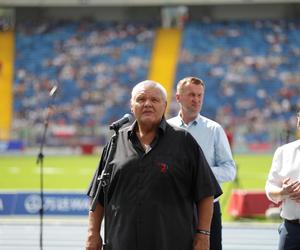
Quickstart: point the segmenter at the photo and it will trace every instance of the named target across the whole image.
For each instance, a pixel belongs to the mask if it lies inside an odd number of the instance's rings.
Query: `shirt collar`
[[[163,135],[163,133],[164,135],[167,127],[167,123],[165,118],[164,115],[159,125],[157,130],[159,134]],[[137,126],[137,121],[135,120],[131,126],[129,126],[127,133],[129,140],[133,135]]]
[[[200,113],[198,113],[196,118],[188,124],[187,123],[186,125],[181,117],[180,113],[182,112],[179,112],[178,115],[179,120],[181,121],[181,125],[180,126],[186,127],[192,125],[196,126],[200,121],[201,117]]]

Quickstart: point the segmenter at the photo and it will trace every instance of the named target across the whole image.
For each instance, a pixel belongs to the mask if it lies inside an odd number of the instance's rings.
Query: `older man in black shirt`
[[[213,198],[219,196],[222,192],[205,158],[201,149],[191,135],[187,132],[178,128],[171,127],[163,118],[167,103],[167,97],[165,89],[158,83],[147,80],[136,85],[132,90],[131,109],[136,119],[132,125],[119,131],[116,151],[113,159],[110,164],[112,168],[110,183],[108,188],[107,217],[107,242],[112,250],[209,250],[209,231],[212,214]],[[102,240],[100,236],[101,223],[104,215],[104,203],[103,192],[101,192],[95,211],[90,211],[88,233],[86,244],[86,250],[98,250],[102,248]],[[106,161],[107,146],[104,150],[100,163],[87,194],[92,197],[96,194],[97,179],[103,168]],[[193,210],[196,204],[198,221],[194,225]]]

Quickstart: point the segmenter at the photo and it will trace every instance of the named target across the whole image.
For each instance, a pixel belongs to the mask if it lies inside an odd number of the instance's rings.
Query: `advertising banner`
[[[85,194],[75,193],[44,193],[43,200],[44,215],[62,215],[66,216],[83,215],[87,215],[88,213],[90,203],[89,199]],[[41,198],[39,192],[33,193],[27,193],[0,193],[0,215],[35,215],[39,214],[41,207]]]

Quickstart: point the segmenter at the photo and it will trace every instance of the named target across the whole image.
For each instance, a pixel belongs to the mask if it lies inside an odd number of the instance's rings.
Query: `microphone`
[[[54,113],[54,107],[53,105],[54,99],[56,95],[58,87],[58,85],[54,85],[51,89],[49,93],[49,97],[52,98],[51,103],[53,104],[50,104],[46,111],[46,121],[47,123],[50,115],[51,117]]]
[[[133,116],[130,114],[125,114],[122,118],[114,122],[109,126],[110,130],[116,130],[120,129],[123,125],[128,123],[132,121],[133,120]]]

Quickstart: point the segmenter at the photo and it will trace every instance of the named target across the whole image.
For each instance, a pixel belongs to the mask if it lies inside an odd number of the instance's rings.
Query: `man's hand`
[[[283,197],[287,197],[296,202],[300,203],[300,182],[298,181],[291,181],[290,178],[286,178],[283,182],[282,188],[281,192],[280,192]]]
[[[193,250],[209,250],[210,248],[210,239],[209,235],[201,234],[195,234],[194,239],[193,246]]]
[[[96,235],[90,232],[88,232],[88,234],[86,242],[86,250],[101,250],[102,248],[102,239],[100,235],[96,234]]]

